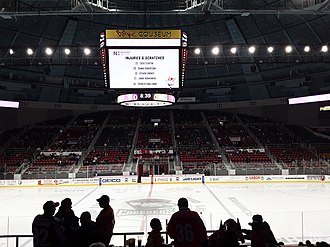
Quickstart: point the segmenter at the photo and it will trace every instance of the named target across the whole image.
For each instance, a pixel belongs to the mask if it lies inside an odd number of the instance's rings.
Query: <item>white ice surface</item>
[[[126,185],[117,185],[96,187],[90,186],[64,187],[16,188],[0,188],[0,235],[17,234],[31,234],[31,223],[36,214],[42,214],[42,205],[48,200],[60,201],[68,196],[72,199],[74,212],[79,217],[83,211],[90,211],[94,220],[100,211],[96,199],[105,194],[110,196],[116,219],[115,232],[150,232],[149,221],[155,217],[160,219],[165,230],[166,221],[177,209],[177,200],[181,197],[188,197],[190,209],[199,212],[208,230],[218,229],[220,220],[225,220],[229,218],[239,218],[243,228],[251,229],[248,224],[253,214],[261,214],[270,225],[278,241],[282,241],[286,244],[296,244],[300,241],[311,240],[312,242],[323,241],[330,242],[330,183],[281,183],[245,184],[188,184],[150,185],[146,184]],[[0,246],[14,246],[14,240],[0,239]],[[20,239],[20,246],[32,246],[31,238]],[[123,237],[113,237],[111,243],[117,245],[123,245]],[[145,235],[142,241],[145,242]]]

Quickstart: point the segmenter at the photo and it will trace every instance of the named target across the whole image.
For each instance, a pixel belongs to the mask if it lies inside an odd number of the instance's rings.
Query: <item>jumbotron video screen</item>
[[[100,53],[105,87],[109,90],[148,90],[163,89],[178,90],[183,84],[187,59],[187,34],[179,30],[107,30],[100,34]]]

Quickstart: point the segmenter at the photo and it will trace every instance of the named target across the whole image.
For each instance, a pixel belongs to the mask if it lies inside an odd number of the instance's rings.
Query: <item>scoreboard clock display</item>
[[[175,103],[175,98],[173,95],[162,93],[133,93],[131,94],[124,94],[117,97],[117,103],[118,103],[124,106],[143,107],[149,107],[166,106],[170,105],[174,103]]]

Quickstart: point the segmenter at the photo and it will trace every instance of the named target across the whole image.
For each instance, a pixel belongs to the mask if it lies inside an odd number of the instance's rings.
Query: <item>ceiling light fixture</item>
[[[88,56],[89,54],[90,56],[91,50],[89,48],[84,48],[84,54]]]
[[[323,47],[322,45],[321,51],[324,52],[324,53],[328,51],[328,48],[325,44]]]
[[[256,49],[255,46],[250,46],[248,49],[249,53],[251,54],[255,53]]]
[[[70,55],[71,51],[69,48],[65,48],[64,51],[64,52],[66,55]]]
[[[194,53],[197,55],[199,55],[201,52],[200,48],[195,48]]]
[[[45,53],[49,56],[53,54],[53,50],[50,48],[46,48],[45,51]]]
[[[293,49],[292,46],[288,45],[290,46],[286,46],[285,49],[286,54],[287,53],[291,53]]]
[[[272,53],[274,51],[274,47],[271,46],[267,48],[268,53]]]
[[[26,51],[29,56],[31,56],[33,54],[33,50],[31,48],[27,48],[27,50]]]
[[[219,51],[219,47],[214,47],[212,50],[212,54],[217,55],[218,55],[220,50]]]

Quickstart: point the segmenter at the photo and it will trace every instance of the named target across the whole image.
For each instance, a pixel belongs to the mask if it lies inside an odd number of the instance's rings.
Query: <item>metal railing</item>
[[[19,242],[20,238],[33,238],[33,235],[0,235],[0,239],[4,239],[2,238],[9,239],[14,238],[15,240],[15,247],[19,247]],[[127,237],[130,236],[135,236],[140,235],[142,236],[146,233],[142,232],[131,232],[129,233],[115,233],[112,235],[117,236],[123,236],[123,245],[121,246],[126,246]],[[168,234],[167,236],[166,232],[162,232],[162,234],[166,234],[166,243],[168,240]]]
[[[30,238],[31,236],[31,238],[34,236],[30,235],[0,235],[0,239],[4,238],[8,239],[9,238],[15,238],[15,246],[18,247],[19,247],[19,239],[22,238]]]
[[[145,232],[131,232],[127,233],[113,233],[113,236],[123,236],[123,245],[121,246],[126,246],[127,244],[128,236],[141,236],[145,235]],[[20,238],[33,238],[33,235],[0,235],[0,239],[4,239],[3,238],[7,239],[14,238],[15,240],[15,247],[19,247],[19,242]],[[169,237],[167,233],[167,232],[164,231],[160,233],[163,235],[165,235],[165,243],[168,244],[169,242]],[[214,230],[208,230],[207,233],[210,234],[214,232]],[[24,245],[25,247],[25,244]]]

